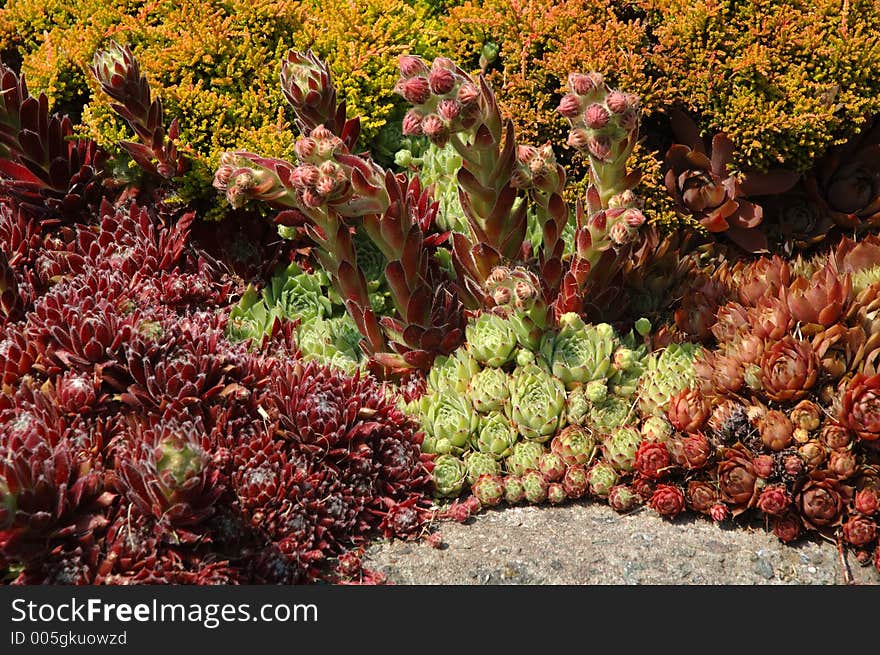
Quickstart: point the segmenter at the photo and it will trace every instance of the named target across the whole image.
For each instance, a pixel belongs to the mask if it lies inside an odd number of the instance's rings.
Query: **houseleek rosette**
[[[509,321],[497,315],[490,313],[484,313],[468,324],[465,332],[469,350],[473,357],[483,365],[497,368],[502,366],[512,359],[517,342],[516,334]]]
[[[479,429],[473,441],[473,446],[481,452],[497,458],[505,457],[509,455],[517,441],[518,433],[506,416],[498,412],[491,412],[485,417],[481,419]]]
[[[420,422],[426,434],[422,447],[425,452],[442,454],[462,451],[479,425],[479,419],[466,396],[452,391],[444,392],[424,396],[421,401]]]
[[[481,413],[487,413],[502,410],[509,398],[509,376],[502,369],[489,367],[484,369],[471,379],[467,392],[475,410]]]
[[[516,370],[511,379],[511,397],[507,412],[508,416],[516,426],[523,438],[543,443],[548,440],[557,430],[565,424],[565,411],[566,395],[564,385],[558,380],[534,364]]]
[[[433,477],[436,493],[442,497],[454,497],[459,495],[464,487],[467,477],[467,470],[463,461],[454,455],[445,454],[440,456],[435,460],[433,472]]]
[[[546,334],[542,341],[541,352],[551,369],[552,373],[562,381],[569,390],[580,384],[605,379],[612,374],[612,359],[617,345],[613,329],[609,324],[588,325],[575,313],[566,313],[560,319],[560,330],[556,335]]]

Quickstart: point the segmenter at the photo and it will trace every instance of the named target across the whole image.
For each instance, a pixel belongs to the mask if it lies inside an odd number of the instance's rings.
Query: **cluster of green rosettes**
[[[507,317],[486,311],[468,321],[466,344],[449,357],[438,358],[427,379],[427,393],[405,405],[405,410],[418,417],[425,434],[422,450],[435,456],[434,480],[438,497],[454,498],[469,488],[484,507],[502,502],[561,502],[589,494],[606,499],[614,488],[634,471],[636,452],[645,435],[652,439],[667,438],[673,429],[664,417],[671,398],[693,381],[692,361],[699,347],[678,344],[649,355],[644,338],[651,326],[640,320],[638,329],[620,337],[609,324],[587,324],[574,313],[562,315],[558,330],[548,329],[535,344],[523,337],[522,314],[512,312]]]

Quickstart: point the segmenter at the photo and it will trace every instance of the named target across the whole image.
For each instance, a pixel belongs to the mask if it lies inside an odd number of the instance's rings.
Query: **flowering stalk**
[[[163,118],[163,105],[160,98],[151,99],[150,87],[145,75],[141,74],[138,61],[129,47],[112,42],[108,50],[96,52],[90,69],[104,92],[116,102],[111,106],[132,128],[142,143],[123,141],[119,143],[141,168],[169,180],[185,171],[185,160],[179,156],[175,142],[179,135],[179,125],[177,119],[173,120],[166,133]]]
[[[567,143],[582,152],[590,162],[590,184],[586,197],[586,205],[578,201],[576,209],[577,228],[575,238],[575,251],[563,280],[561,291],[554,304],[555,315],[583,311],[583,300],[591,281],[601,274],[605,280],[618,271],[623,260],[621,249],[631,243],[637,230],[645,221],[639,202],[632,190],[639,181],[640,172],[627,170],[627,162],[638,139],[639,118],[637,96],[609,89],[600,74],[571,73],[569,77],[569,92],[560,102],[559,110],[572,124]]]
[[[542,243],[538,258],[541,271],[542,286],[548,303],[556,297],[562,278],[562,258],[564,246],[562,235],[569,218],[569,209],[563,198],[566,178],[564,168],[557,163],[551,145],[548,143],[539,148],[528,146],[519,146],[517,150],[518,165],[511,182],[513,186],[526,190],[537,214],[538,222],[542,227]]]
[[[291,49],[282,61],[281,76],[282,93],[295,112],[297,126],[303,136],[309,136],[317,126],[322,125],[343,141],[348,149],[353,151],[360,132],[360,118],[347,119],[345,99],[337,104],[337,94],[327,65],[313,54],[310,50],[305,53]]]
[[[403,133],[409,135],[423,135],[440,148],[449,142],[462,158],[462,166],[458,173],[459,199],[470,227],[470,238],[462,234],[453,235],[454,261],[461,280],[462,290],[470,305],[475,305],[481,296],[480,287],[490,272],[503,258],[516,259],[520,257],[526,230],[526,207],[520,190],[511,183],[517,165],[515,141],[512,124],[503,122],[493,93],[482,77],[476,82],[448,58],[436,58],[429,68],[419,57],[405,56],[400,59],[401,78],[395,88],[413,107],[404,118]]]

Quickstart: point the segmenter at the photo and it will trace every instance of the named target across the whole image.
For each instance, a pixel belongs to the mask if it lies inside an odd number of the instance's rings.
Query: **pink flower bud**
[[[588,128],[597,130],[603,128],[607,125],[610,118],[609,112],[601,104],[593,103],[587,107],[585,114],[585,123]]]
[[[622,128],[630,133],[635,130],[638,124],[639,115],[638,114],[638,110],[634,109],[629,109],[620,115],[619,121]]]
[[[646,219],[643,213],[639,209],[633,208],[629,208],[623,213],[622,220],[631,228],[639,228],[645,223]]]
[[[570,146],[578,149],[582,149],[586,147],[589,141],[589,134],[584,128],[575,128],[570,131],[568,136],[567,143]]]
[[[527,164],[537,153],[537,149],[532,146],[526,145],[519,145],[517,148],[517,159],[520,163]]]
[[[409,102],[415,105],[419,105],[424,103],[430,98],[430,89],[428,79],[422,76],[417,76],[408,79],[404,82],[402,92],[403,97]]]
[[[610,158],[612,145],[609,137],[604,135],[588,137],[587,145],[589,153],[597,159],[604,161]]]
[[[325,198],[331,195],[336,188],[336,183],[332,177],[326,176],[319,177],[319,180],[315,187],[316,192]]]
[[[603,80],[602,76],[597,73],[592,73],[588,75],[577,73],[570,73],[568,80],[570,89],[575,93],[579,95],[587,95],[596,91]]]
[[[457,94],[457,98],[460,103],[465,106],[469,106],[476,102],[476,101],[479,96],[479,91],[476,86],[468,82],[466,82],[460,86]]]
[[[757,477],[766,478],[772,475],[774,467],[774,460],[772,456],[768,455],[759,455],[753,459],[752,463]]]
[[[579,99],[574,94],[566,94],[561,100],[558,109],[559,113],[568,118],[574,118],[580,113],[581,107]]]
[[[326,176],[332,176],[336,173],[337,167],[336,163],[328,160],[322,163],[319,168],[320,173]]]
[[[515,284],[514,291],[518,301],[522,301],[524,302],[533,299],[535,296],[535,289],[528,283],[520,281]]]
[[[429,82],[431,91],[436,94],[441,95],[448,93],[454,88],[456,79],[450,70],[443,68],[436,68],[430,72]]]
[[[721,504],[716,504],[711,507],[709,512],[712,519],[716,522],[722,522],[726,520],[730,517],[730,513],[728,509],[725,505]]]
[[[511,290],[507,287],[498,287],[492,294],[494,302],[498,305],[502,305],[506,304],[510,301],[511,297]]]
[[[619,91],[612,91],[606,98],[606,105],[610,111],[616,114],[621,114],[626,111],[629,105],[627,101],[627,96],[623,93]]]
[[[315,140],[310,137],[306,137],[297,141],[295,145],[295,150],[297,157],[301,160],[307,160],[313,156],[317,147]]]
[[[511,273],[510,269],[504,266],[495,266],[486,279],[486,284],[499,284],[506,281],[511,277]]]
[[[443,99],[438,106],[438,113],[442,119],[448,123],[453,122],[459,115],[461,111],[461,105],[457,100],[451,99]]]
[[[299,178],[304,186],[315,186],[319,180],[320,174],[319,169],[313,165],[303,165],[294,170],[294,176],[298,175]]]
[[[437,145],[445,144],[449,134],[449,130],[441,118],[435,114],[430,114],[422,120],[422,129],[425,135],[433,142]]]
[[[522,168],[517,168],[512,173],[510,179],[510,184],[513,188],[526,189],[530,188],[532,185],[532,178],[527,171]]]
[[[217,169],[215,173],[213,185],[216,188],[221,189],[225,189],[228,185],[229,180],[234,170],[234,167],[228,164],[224,164]]]
[[[336,137],[330,130],[323,125],[319,125],[314,128],[309,136],[317,141],[332,140]]]
[[[620,245],[627,243],[630,239],[631,235],[627,225],[623,222],[615,222],[609,231],[609,237],[615,244]]]
[[[432,63],[432,71],[441,70],[449,70],[451,71],[455,69],[455,63],[450,59],[446,57],[436,57]]]
[[[422,135],[422,115],[414,109],[410,109],[404,117],[402,125],[402,131],[404,135],[417,136]]]
[[[416,56],[408,55],[404,55],[399,58],[399,66],[402,76],[406,78],[410,78],[419,75],[427,74],[428,69],[422,59]]]

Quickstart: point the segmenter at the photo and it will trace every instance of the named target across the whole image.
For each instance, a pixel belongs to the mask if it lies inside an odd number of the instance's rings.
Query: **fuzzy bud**
[[[419,105],[424,103],[429,99],[431,91],[429,84],[428,79],[422,76],[417,76],[408,79],[403,83],[402,90],[403,97],[409,102],[415,105]]]
[[[427,73],[428,69],[422,59],[416,56],[408,55],[399,56],[399,66],[402,76],[406,78],[411,78],[418,75],[423,75]]]
[[[570,131],[567,140],[567,144],[573,148],[582,149],[586,147],[590,140],[588,132],[582,128],[575,128]]]
[[[558,107],[558,112],[565,117],[571,119],[577,117],[581,110],[580,102],[576,95],[568,94],[562,98]]]
[[[429,114],[422,120],[422,129],[424,134],[434,143],[439,146],[445,145],[449,135],[449,130],[442,119],[435,114]]]
[[[791,444],[793,435],[793,426],[791,422],[785,414],[778,410],[769,410],[759,424],[759,428],[762,441],[766,448],[774,452],[780,452],[786,448]]]
[[[610,158],[612,150],[612,144],[610,138],[604,135],[600,135],[587,138],[587,147],[591,155],[597,159],[604,161],[608,160]]]
[[[312,137],[305,137],[300,139],[296,142],[294,147],[296,154],[300,161],[307,161],[314,155],[317,148],[317,143]]]
[[[850,450],[833,450],[829,457],[827,466],[828,470],[841,479],[845,479],[854,475],[858,468],[856,457]]]
[[[403,119],[402,130],[404,135],[417,136],[422,135],[422,126],[423,116],[417,111],[413,109],[407,112]]]
[[[608,235],[612,242],[618,245],[624,245],[630,241],[632,235],[630,230],[624,222],[615,222],[609,231]]]
[[[441,118],[448,123],[450,123],[456,119],[460,114],[462,109],[461,105],[457,100],[451,99],[444,99],[439,103],[437,111]]]
[[[438,95],[443,95],[450,92],[455,87],[455,78],[453,72],[445,68],[434,68],[431,72],[429,78],[429,85],[432,92]]]
[[[479,91],[476,86],[471,83],[467,82],[460,86],[457,95],[457,99],[463,106],[467,107],[475,103],[479,95]]]
[[[598,130],[604,128],[608,123],[610,119],[610,114],[603,106],[597,103],[593,103],[586,108],[584,120],[587,127],[594,130]]]
[[[597,73],[591,73],[587,75],[579,73],[571,73],[568,78],[569,86],[573,93],[580,95],[586,95],[594,93],[598,90],[599,86],[603,84],[603,78],[601,74]]]
[[[839,425],[835,425],[827,422],[820,432],[820,439],[826,446],[832,449],[842,449],[848,447],[851,441],[851,434],[847,429]]]
[[[803,428],[804,430],[811,431],[818,429],[821,423],[821,412],[817,404],[807,399],[803,399],[791,410],[790,419],[796,428]]]
[[[628,109],[629,105],[627,95],[619,91],[613,91],[607,95],[606,102],[607,106],[610,111],[616,114],[622,114]]]
[[[798,448],[798,454],[805,464],[811,468],[816,468],[822,465],[827,456],[827,449],[818,441],[812,440]]]

